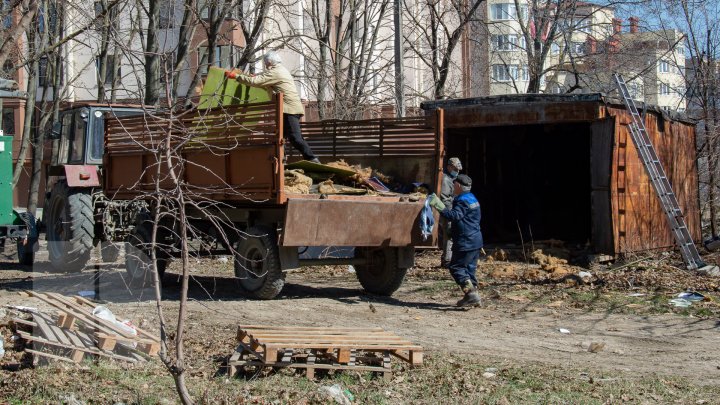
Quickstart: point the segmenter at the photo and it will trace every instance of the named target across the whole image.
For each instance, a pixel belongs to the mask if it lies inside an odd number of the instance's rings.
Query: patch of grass
[[[420,404],[452,403],[467,404],[483,403],[494,404],[577,403],[592,404],[633,402],[638,403],[711,402],[720,395],[720,387],[698,385],[684,379],[569,368],[530,363],[524,364],[505,360],[479,359],[471,355],[464,356],[434,353],[427,355],[424,367],[412,368],[400,363],[394,363],[394,373],[390,382],[366,372],[331,373],[314,381],[286,370],[233,379],[222,376],[205,375],[189,370],[188,383],[195,400],[205,403],[296,403],[306,401],[310,403],[330,403],[329,399],[319,392],[319,387],[337,384],[353,393],[356,403],[369,404],[409,403]],[[88,404],[117,402],[142,404],[176,402],[173,381],[156,362],[144,367],[121,367],[115,364],[101,362],[79,369],[52,367],[21,371],[30,380],[5,400],[12,404],[57,402],[71,396]],[[9,383],[16,382],[16,373],[2,376]]]

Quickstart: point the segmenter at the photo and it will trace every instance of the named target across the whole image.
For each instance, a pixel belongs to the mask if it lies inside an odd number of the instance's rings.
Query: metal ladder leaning
[[[639,114],[635,104],[629,93],[626,83],[620,74],[614,73],[613,77],[626,106],[630,112],[633,121],[629,126],[632,139],[662,206],[673,234],[688,270],[696,270],[706,267],[689,232],[685,219],[674,192],[663,167],[647,133],[643,119]]]

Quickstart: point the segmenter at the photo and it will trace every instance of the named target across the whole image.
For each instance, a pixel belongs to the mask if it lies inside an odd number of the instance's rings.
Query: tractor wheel
[[[398,259],[396,249],[390,248],[355,248],[355,258],[364,258],[367,262],[361,265],[355,265],[356,275],[361,285],[367,292],[378,295],[389,296],[393,294],[401,285],[404,279],[407,269],[398,267]]]
[[[151,234],[152,224],[147,214],[139,214],[133,231],[128,236],[125,246],[125,261],[127,276],[129,280],[129,285],[143,287],[152,285],[154,281],[152,270],[153,269],[150,250],[151,248]],[[160,281],[163,278],[168,262],[166,257],[156,250],[157,264],[157,270]]]
[[[72,190],[63,182],[58,182],[53,188],[48,206],[47,235],[49,258],[52,265],[57,271],[78,272],[82,270],[90,258],[90,254],[93,246],[94,232],[94,224],[92,198],[87,190]]]
[[[279,253],[274,231],[267,227],[257,226],[248,229],[244,238],[235,243],[235,249],[234,268],[239,288],[244,294],[253,298],[269,300],[277,296],[284,286],[284,275],[281,269]]]

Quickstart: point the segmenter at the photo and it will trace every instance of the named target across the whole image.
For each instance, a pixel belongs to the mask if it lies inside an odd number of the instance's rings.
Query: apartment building
[[[539,91],[543,93],[567,93],[612,92],[614,88],[611,73],[616,71],[626,76],[632,95],[637,99],[672,110],[685,111],[684,60],[683,33],[674,30],[652,31],[641,31],[637,17],[630,17],[626,26],[615,15],[615,8],[591,3],[576,2],[571,9],[558,9],[556,5],[548,9],[533,10],[522,0],[519,7],[511,0],[489,0],[485,11],[486,33],[479,36],[472,46],[473,58],[464,62],[472,65],[473,75],[480,83],[475,86],[473,96],[526,93],[528,89],[534,63],[539,76]],[[538,17],[544,14],[546,18],[544,24]],[[536,56],[545,53],[544,59]]]

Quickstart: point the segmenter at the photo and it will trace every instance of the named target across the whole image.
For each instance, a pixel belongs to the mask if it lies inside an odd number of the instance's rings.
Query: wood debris
[[[33,355],[35,364],[41,359],[80,363],[87,357],[102,357],[134,363],[144,361],[149,357],[157,354],[160,348],[159,338],[139,328],[134,327],[135,333],[114,323],[93,315],[96,304],[80,296],[69,297],[56,293],[42,293],[34,291],[20,292],[21,296],[37,298],[57,310],[57,315],[32,310],[30,319],[13,318],[17,333],[25,343],[25,351]]]

